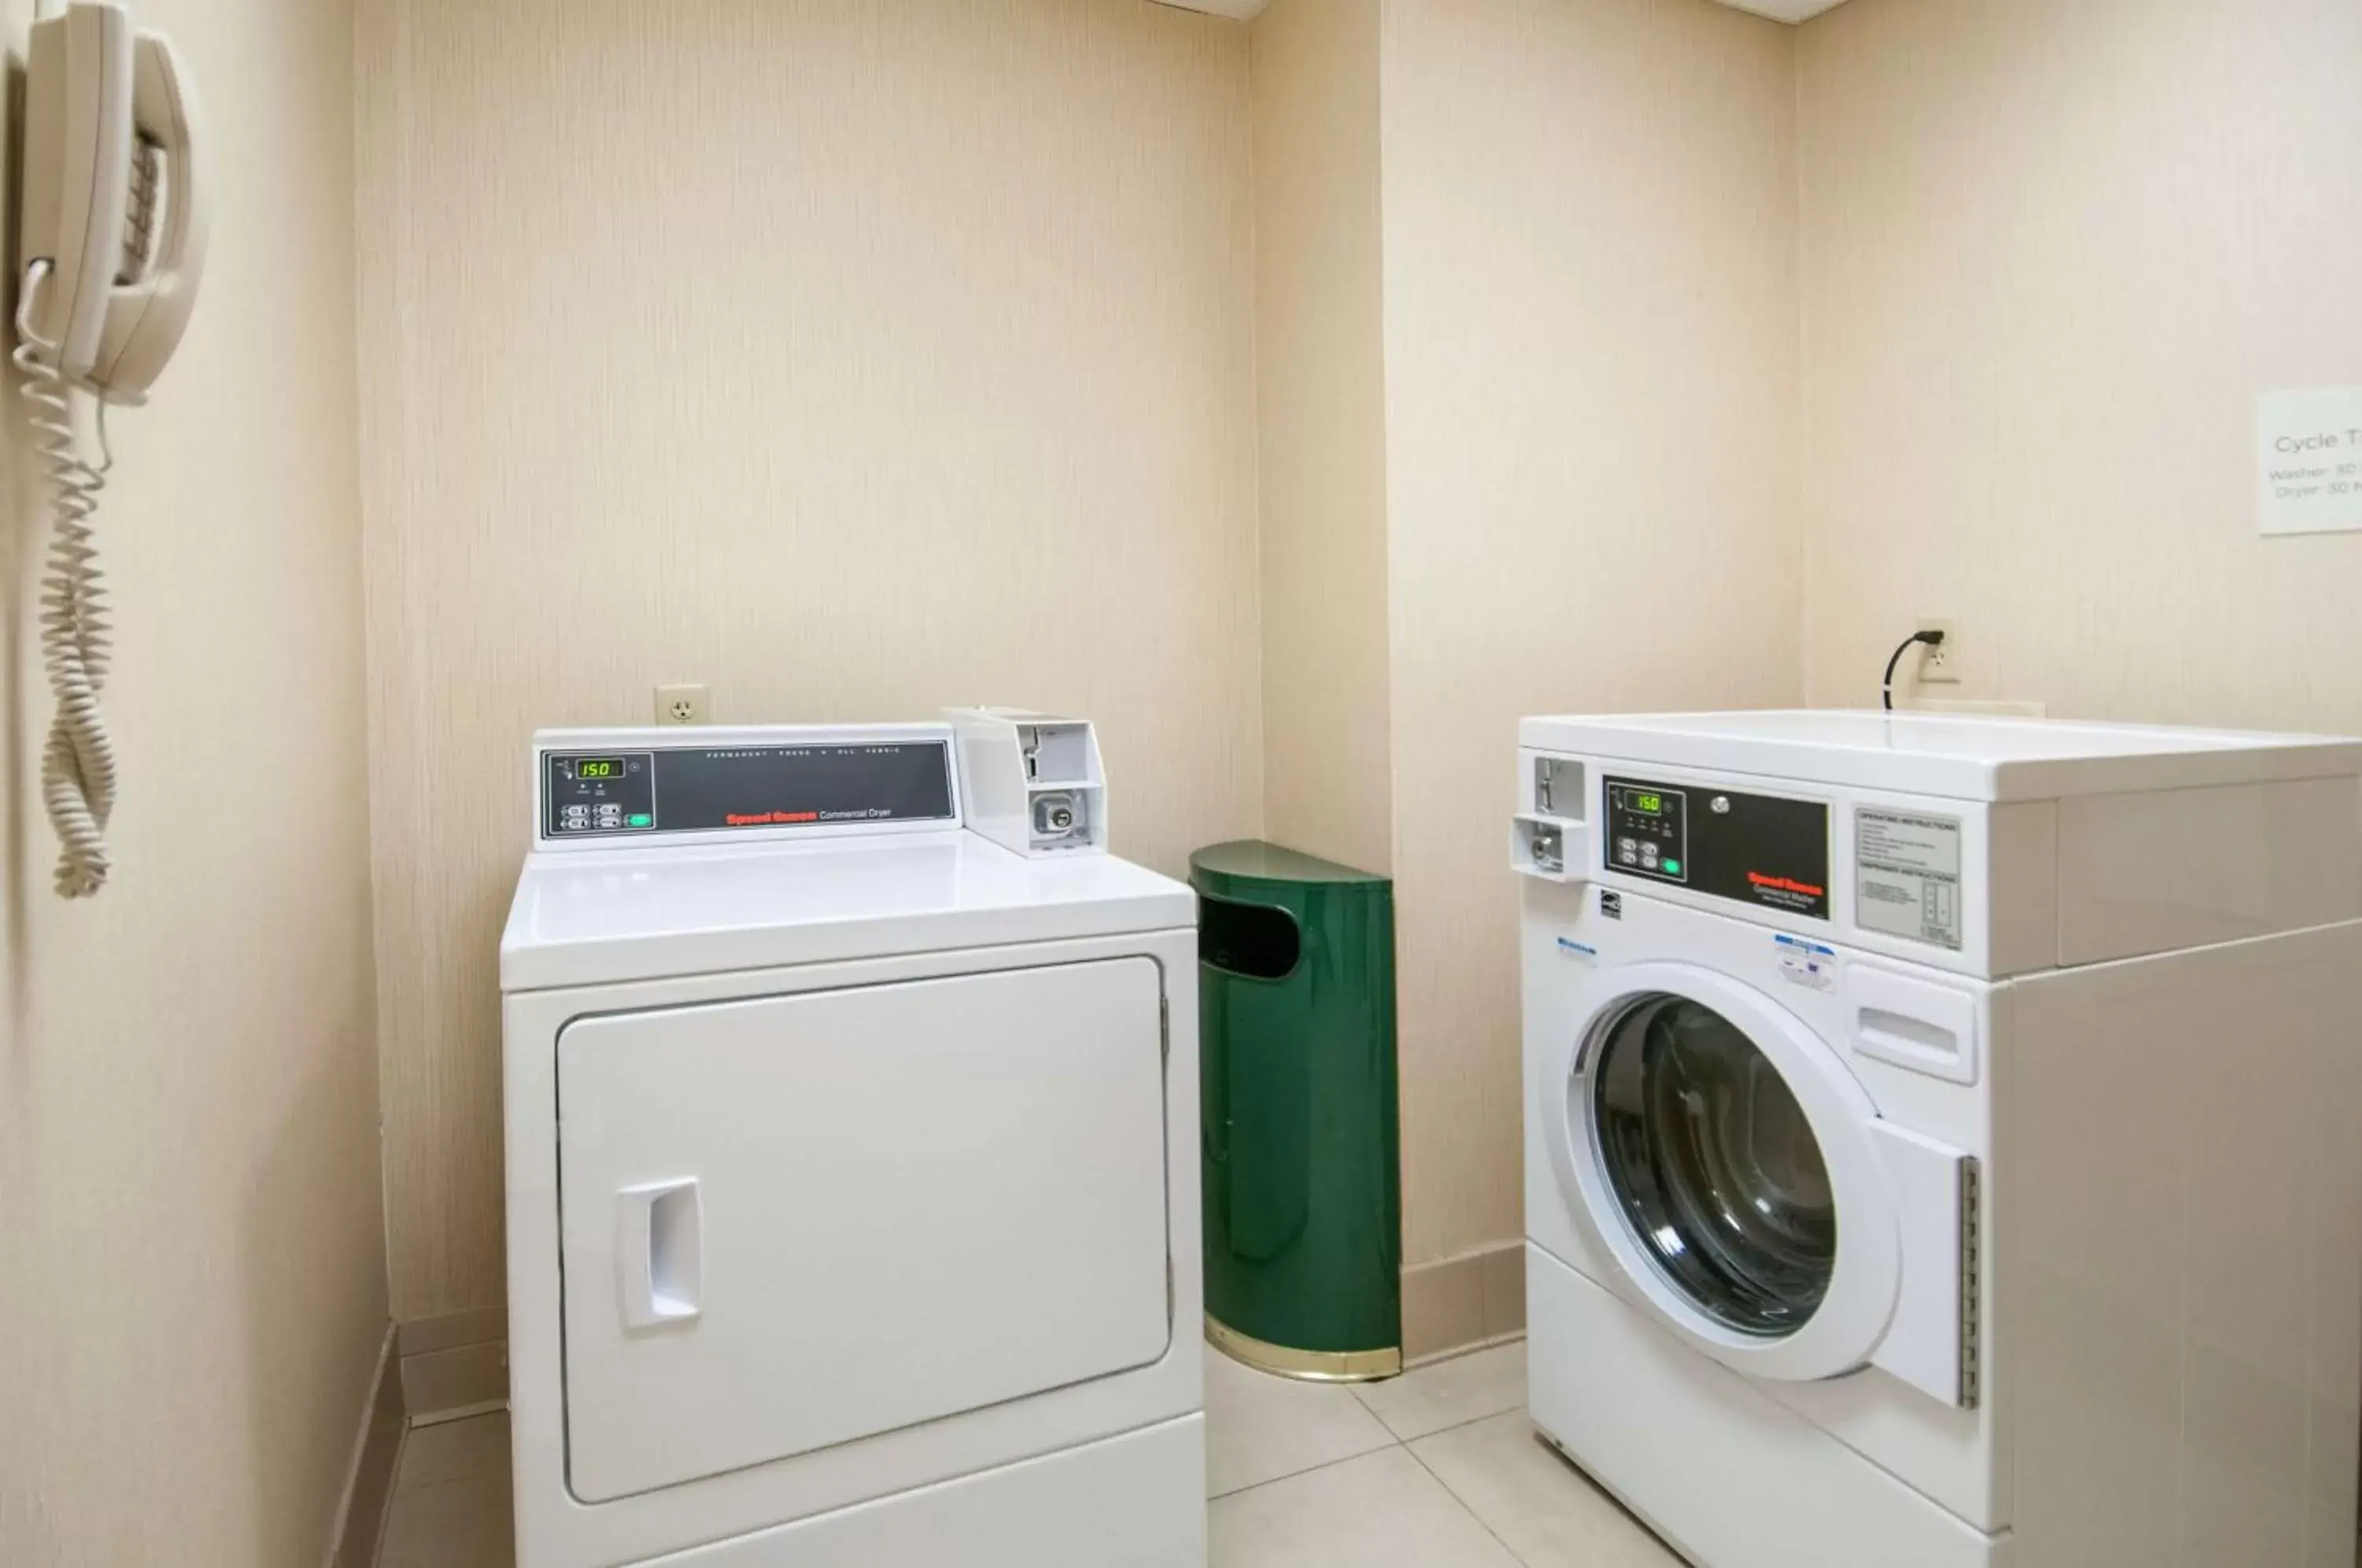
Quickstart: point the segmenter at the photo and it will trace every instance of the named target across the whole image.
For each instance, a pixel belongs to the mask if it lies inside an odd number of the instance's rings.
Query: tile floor
[[[1211,1568],[1679,1568],[1679,1560],[1533,1435],[1524,1412],[1525,1347],[1519,1342],[1429,1365],[1390,1382],[1350,1387],[1294,1383],[1257,1374],[1207,1350]],[[511,1568],[506,1416],[497,1413],[413,1430],[403,1451],[379,1568]]]
[[[1207,1373],[1211,1565],[1220,1568],[1680,1568],[1680,1560],[1534,1435],[1525,1412],[1526,1348],[1521,1342],[1419,1368],[1397,1379],[1349,1388],[1284,1381],[1251,1371],[1209,1348]]]

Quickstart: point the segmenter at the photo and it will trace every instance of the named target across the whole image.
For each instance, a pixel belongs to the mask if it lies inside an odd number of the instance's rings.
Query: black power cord
[[[1931,629],[1916,632],[1895,649],[1886,667],[1882,683],[1883,709],[1889,711],[1894,709],[1893,685],[1896,670],[1904,654],[1915,646],[1923,644],[1931,648],[1940,647],[1946,639],[1944,631]]]

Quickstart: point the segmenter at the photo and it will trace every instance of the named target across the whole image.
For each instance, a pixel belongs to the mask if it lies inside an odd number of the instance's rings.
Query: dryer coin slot
[[[1032,836],[1035,847],[1055,847],[1078,842],[1088,845],[1089,826],[1083,795],[1074,790],[1055,790],[1037,792],[1031,798]]]

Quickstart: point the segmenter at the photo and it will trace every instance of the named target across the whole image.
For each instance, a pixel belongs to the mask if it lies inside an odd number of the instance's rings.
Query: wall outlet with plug
[[[690,726],[708,724],[712,722],[709,689],[701,684],[660,685],[655,689],[655,723],[666,726]]]
[[[1917,631],[1941,633],[1944,640],[1938,645],[1921,645],[1915,679],[1920,685],[1958,684],[1960,680],[1960,630],[1956,620],[1923,616],[1916,624]]]

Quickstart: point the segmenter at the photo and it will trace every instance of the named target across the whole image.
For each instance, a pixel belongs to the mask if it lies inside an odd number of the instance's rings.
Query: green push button
[[[629,826],[635,828],[644,828],[652,825],[652,816],[647,813],[634,813],[628,819]]]
[[[1682,871],[1682,863],[1676,859],[1667,859],[1662,862],[1662,869],[1668,876],[1680,876]]]

